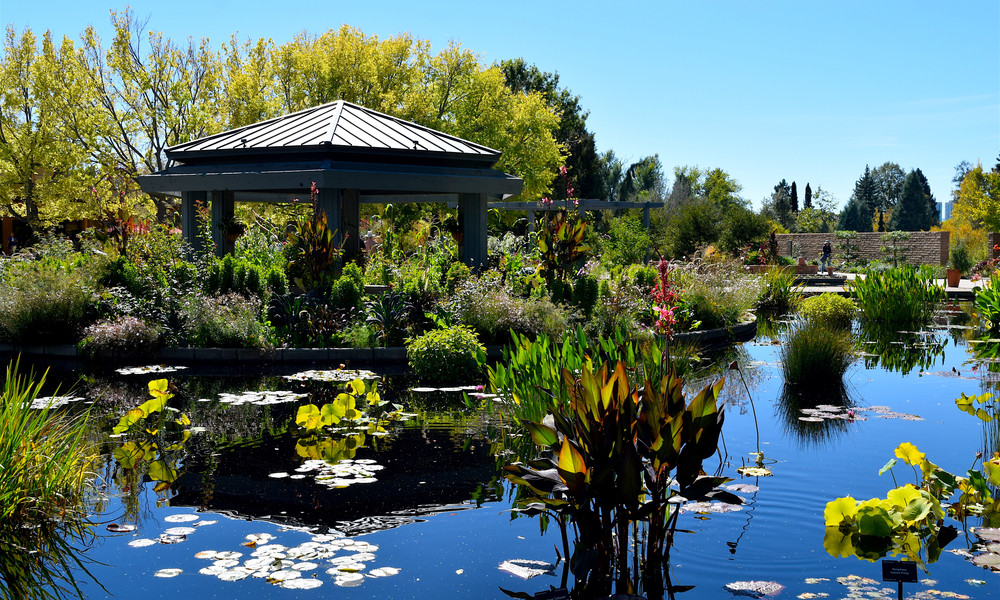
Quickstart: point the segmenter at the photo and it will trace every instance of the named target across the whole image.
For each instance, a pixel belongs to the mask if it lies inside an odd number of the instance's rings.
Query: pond
[[[283,379],[290,374],[207,376],[190,369],[166,373],[88,374],[77,390],[102,418],[99,436],[109,457],[102,471],[105,483],[93,503],[99,538],[85,550],[92,576],[115,597],[180,597],[507,598],[501,589],[532,594],[560,586],[559,535],[555,526],[540,534],[539,519],[511,516],[509,486],[501,476],[490,444],[501,422],[494,416],[466,407],[461,391],[411,391],[405,376],[388,376],[380,383],[382,395],[404,406],[383,428],[332,441],[310,440],[295,431],[297,406],[332,401],[332,383]],[[728,351],[720,360],[739,359],[753,398],[753,408],[735,370],[725,383],[724,474],[734,478],[746,503],[733,513],[683,513],[671,559],[670,578],[676,586],[695,586],[677,597],[687,599],[731,597],[725,586],[738,581],[776,582],[783,598],[895,597],[896,585],[882,582],[880,561],[833,557],[824,547],[826,502],[847,495],[860,499],[885,496],[895,485],[890,473],[878,474],[901,442],[911,442],[944,470],[963,475],[981,450],[989,457],[997,448],[995,435],[984,422],[956,408],[955,398],[996,388],[995,363],[974,361],[993,345],[966,342],[972,331],[966,309],[959,313],[937,313],[934,327],[860,345],[864,353],[848,373],[847,398],[791,397],[785,393],[777,356],[781,328]],[[190,433],[132,454],[120,452],[124,440],[107,437],[120,416],[147,398],[147,382],[166,377],[176,389],[178,409],[191,420]],[[905,584],[905,597],[998,597],[996,576],[954,550],[968,550],[976,539],[969,531],[979,521],[952,523],[959,533],[916,584]],[[262,564],[285,560],[288,580],[220,574],[255,558]],[[771,477],[741,477],[735,469],[753,463],[758,441]],[[902,462],[892,470],[900,485],[915,478]],[[106,592],[84,578],[83,589],[90,598],[104,597]],[[106,530],[111,523],[135,529],[117,533]],[[272,390],[291,391],[304,397],[263,394]]]

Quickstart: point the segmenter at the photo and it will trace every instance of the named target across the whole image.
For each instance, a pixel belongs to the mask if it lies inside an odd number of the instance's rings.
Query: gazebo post
[[[330,188],[324,187],[318,189],[318,194],[316,206],[316,210],[325,212],[328,226],[330,230],[334,232],[334,243],[338,246],[343,238],[342,234],[343,230],[342,223],[342,196],[340,188]]]
[[[463,262],[475,271],[484,270],[488,264],[487,237],[487,195],[480,193],[467,194],[463,193],[459,195],[459,212],[463,235],[462,258]]]
[[[227,254],[233,253],[235,244],[227,240],[220,224],[233,219],[234,215],[235,195],[233,191],[213,191],[211,194],[212,238],[216,245],[216,255],[222,257]]]
[[[360,190],[356,189],[342,189],[341,194],[341,221],[340,228],[345,237],[340,238],[344,241],[344,261],[352,260],[358,257],[360,252],[360,239],[359,230],[360,212],[359,208]]]
[[[183,237],[187,240],[195,252],[201,251],[201,240],[198,235],[196,202],[200,200],[203,204],[207,204],[208,193],[205,191],[192,191],[188,192],[182,192],[181,221],[181,228]]]
[[[528,229],[529,233],[533,233],[536,231],[535,216],[535,211],[530,209],[527,211],[528,217]]]

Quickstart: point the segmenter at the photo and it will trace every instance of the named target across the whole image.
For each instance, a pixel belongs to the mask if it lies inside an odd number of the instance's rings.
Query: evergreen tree
[[[871,215],[880,210],[880,201],[878,185],[868,165],[866,165],[865,171],[861,178],[856,182],[853,196],[867,208],[867,214]],[[871,231],[871,225],[869,221],[869,225],[861,229],[853,229],[856,231]]]
[[[780,183],[775,186],[771,197],[773,210],[777,219],[781,225],[787,229],[792,230],[795,219],[792,212],[791,199],[791,190],[785,179],[782,179]]]
[[[793,212],[798,213],[799,211],[798,194],[796,184],[794,180],[791,185],[790,195],[791,207]]]
[[[927,199],[928,211],[928,230],[932,227],[940,226],[941,222],[940,215],[940,209],[938,208],[936,200],[931,191],[928,181],[919,168],[914,171],[921,185],[922,190]]]
[[[930,217],[928,213],[927,199],[922,188],[920,181],[915,172],[911,171],[905,178],[901,195],[892,213],[889,226],[890,230],[903,231],[919,231],[929,229]]]
[[[812,208],[812,191],[809,183],[807,182],[804,194],[804,208],[808,209]]]
[[[871,215],[867,203],[859,199],[856,195],[852,195],[848,203],[840,214],[838,221],[837,229],[861,232],[871,231]]]

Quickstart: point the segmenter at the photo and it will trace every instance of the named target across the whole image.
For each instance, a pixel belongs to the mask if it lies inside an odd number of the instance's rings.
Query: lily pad
[[[224,567],[219,567],[214,565],[212,566],[206,567],[199,570],[199,573],[206,575],[211,575],[216,576],[227,571],[228,569]]]
[[[186,535],[173,535],[163,534],[158,538],[158,542],[162,544],[167,544],[167,545],[180,543],[186,540]]]
[[[170,523],[180,523],[187,522],[196,521],[200,518],[197,515],[188,513],[189,514],[178,514],[166,516],[163,520]]]
[[[341,573],[335,578],[334,584],[343,587],[354,587],[360,585],[364,580],[364,576],[359,574],[351,573]]]
[[[151,539],[136,539],[128,543],[128,546],[135,548],[144,547],[156,544],[158,541]]]
[[[184,536],[192,534],[196,532],[196,529],[192,527],[172,527],[174,528],[169,528],[164,531],[164,534],[174,536]]]
[[[382,567],[371,570],[368,574],[369,577],[386,577],[395,575],[399,573],[400,569],[392,567]]]
[[[240,563],[238,559],[223,559],[221,560],[216,560],[213,564],[214,566],[226,568],[231,568],[239,565]]]
[[[287,569],[283,569],[269,574],[268,579],[269,582],[280,582],[300,578],[303,574],[298,571]]]
[[[524,579],[528,579],[549,573],[555,569],[555,565],[541,561],[524,559],[515,559],[505,561],[499,565],[498,569]]]
[[[155,577],[167,578],[171,578],[176,576],[182,573],[182,569],[176,568],[164,568],[166,569],[161,569],[154,573]]]
[[[136,527],[135,525],[123,524],[112,523],[107,526],[107,531],[115,533],[126,533],[130,532],[135,531]]]
[[[739,596],[747,596],[755,598],[759,598],[777,594],[786,587],[774,581],[758,581],[740,581],[729,583],[724,586],[727,590]]]
[[[218,560],[217,556],[219,553],[213,550],[205,550],[207,551],[202,551],[195,554],[195,558],[202,559],[209,559]]]
[[[286,580],[279,583],[280,587],[287,589],[314,589],[320,587],[323,583],[321,580],[312,578],[302,578],[298,579]]]
[[[248,577],[254,572],[249,569],[231,569],[217,575],[220,580],[232,582],[233,581],[238,581]]]
[[[742,467],[737,469],[737,472],[742,475],[747,477],[751,477],[772,476],[773,474],[770,470],[760,467],[748,466],[750,467]]]

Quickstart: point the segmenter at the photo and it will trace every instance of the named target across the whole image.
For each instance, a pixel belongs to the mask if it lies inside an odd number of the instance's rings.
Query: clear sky
[[[404,31],[430,41],[435,52],[454,39],[489,62],[520,57],[546,71],[558,71],[561,84],[580,96],[600,151],[612,149],[627,161],[658,153],[669,175],[678,164],[723,168],[744,186],[742,194],[757,206],[779,180],[797,181],[800,199],[807,183],[831,191],[842,206],[865,167],[891,161],[924,172],[938,201],[949,199],[954,168],[962,159],[992,167],[1000,153],[1000,1],[967,1],[746,1],[552,2],[547,0],[494,2],[375,1],[133,0],[131,4],[138,17],[149,17],[149,27],[177,41],[207,37],[215,47],[236,32],[242,38],[270,38],[281,44],[303,30],[317,34],[345,23],[384,38]],[[127,6],[99,0],[0,0],[0,22],[75,38],[90,23],[96,27],[106,45],[110,40],[109,11]]]

